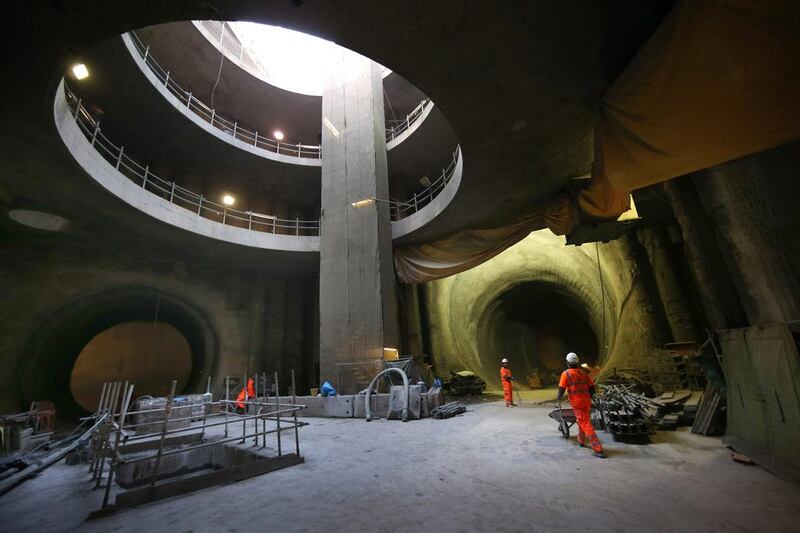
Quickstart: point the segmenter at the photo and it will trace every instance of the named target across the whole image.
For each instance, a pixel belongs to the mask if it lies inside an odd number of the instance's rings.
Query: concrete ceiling
[[[540,207],[572,177],[587,173],[590,165],[593,110],[600,96],[657,26],[671,4],[666,0],[527,2],[443,1],[377,2],[364,0],[331,2],[239,0],[115,3],[64,0],[42,3],[14,1],[4,4],[7,19],[16,23],[6,34],[5,82],[3,88],[2,172],[0,181],[4,203],[12,204],[24,196],[32,202],[69,205],[71,180],[87,179],[60,175],[63,159],[50,167],[36,158],[41,150],[58,151],[52,121],[52,102],[56,83],[68,66],[102,41],[129,30],[171,21],[196,19],[249,20],[280,25],[325,38],[370,57],[407,78],[434,100],[456,132],[467,164],[458,197],[418,240],[437,239],[462,228],[500,226]]]

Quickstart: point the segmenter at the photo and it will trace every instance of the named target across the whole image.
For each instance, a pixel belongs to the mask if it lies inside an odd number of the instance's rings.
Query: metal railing
[[[460,146],[457,146],[452,155],[452,159],[448,165],[434,181],[422,191],[414,193],[410,199],[404,201],[390,200],[390,215],[392,220],[396,221],[415,213],[427,205],[445,188],[452,178],[456,168],[460,155]]]
[[[387,142],[391,141],[407,130],[419,120],[424,114],[426,106],[431,102],[430,98],[425,98],[409,113],[406,115],[405,119],[397,120],[387,120],[385,129]]]
[[[170,203],[194,212],[199,216],[227,225],[254,231],[302,236],[319,236],[319,220],[281,219],[274,216],[247,211],[238,210],[212,201],[202,195],[179,186],[175,182],[160,178],[149,169],[149,165],[142,166],[125,154],[124,146],[117,147],[102,133],[99,122],[95,120],[82,104],[81,99],[74,94],[65,83],[65,96],[72,115],[83,134],[99,154],[125,176],[145,190],[162,198]]]
[[[294,432],[294,450],[287,452],[300,458],[299,428],[308,424],[298,421],[298,411],[307,406],[297,403],[295,372],[291,369],[291,403],[281,403],[278,382],[278,372],[274,372],[273,391],[255,389],[255,397],[248,397],[247,374],[243,380],[244,401],[231,400],[230,377],[225,377],[225,399],[214,401],[209,376],[207,390],[200,404],[174,405],[177,380],[173,380],[163,408],[130,410],[135,385],[127,381],[103,383],[97,408],[93,414],[83,419],[96,421],[89,448],[90,455],[89,470],[96,489],[105,481],[102,509],[108,506],[112,481],[122,465],[144,462],[154,462],[149,486],[154,488],[158,480],[163,458],[171,455],[187,453],[198,449],[236,443],[243,444],[252,437],[254,447],[266,448],[268,436],[275,435],[277,459],[287,454],[282,445],[282,433]],[[147,441],[152,453],[139,453],[129,456],[123,454],[124,447]],[[165,448],[167,435],[178,437],[199,437],[195,443],[189,442],[177,447]],[[210,439],[205,439],[207,430],[222,428],[222,434]],[[144,422],[126,423],[126,419],[138,415],[148,419]],[[254,383],[258,384],[258,374],[254,374]],[[190,416],[179,416],[188,410]],[[147,430],[160,425],[160,430]],[[243,409],[241,414],[236,411],[237,406]],[[241,434],[236,430],[241,422]]]
[[[321,159],[321,151],[319,145],[296,144],[278,141],[256,131],[252,131],[240,125],[239,121],[227,117],[208,106],[195,97],[191,92],[184,89],[172,78],[169,70],[165,70],[153,57],[150,53],[149,47],[143,43],[135,32],[128,32],[128,36],[142,59],[156,77],[170,93],[174,95],[180,102],[206,122],[237,139],[255,147],[279,154],[304,158]]]
[[[277,141],[238,126],[238,122],[227,119],[180,87],[170,76],[170,71],[164,69],[150,53],[149,47],[144,44],[134,31],[128,33],[138,53],[151,70],[170,92],[205,121],[247,143],[273,152],[300,157],[321,158],[321,150],[319,145],[290,144]],[[232,30],[225,31],[226,23],[218,21],[194,21],[195,26],[201,26],[216,42],[217,48],[244,63],[249,67],[264,73],[264,67],[246,48],[235,35]],[[425,98],[403,119],[391,119],[386,121],[385,132],[387,142],[391,141],[407,130],[424,115],[425,107],[431,102],[430,98]]]

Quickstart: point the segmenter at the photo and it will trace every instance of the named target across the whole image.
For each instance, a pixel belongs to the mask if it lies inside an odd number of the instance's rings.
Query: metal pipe
[[[274,380],[276,399],[275,398],[276,414],[277,441],[278,457],[280,457],[282,452],[281,447],[280,422],[279,396],[280,398],[279,389],[278,374],[276,370],[274,373]]]
[[[400,368],[386,368],[377,374],[370,383],[365,396],[365,403],[366,421],[371,421],[372,417],[370,406],[370,400],[371,392],[380,377],[391,372],[396,372],[400,374],[403,380],[404,386],[404,406],[401,415],[403,422],[407,422],[408,418],[408,412],[410,404],[410,389],[408,377]]]
[[[225,402],[225,421],[224,436],[228,438],[228,410],[229,404],[227,403],[229,400],[229,376],[226,375],[225,380],[226,391]]]
[[[246,382],[247,378],[246,374],[243,375],[243,379],[242,383],[244,395],[245,402],[244,406],[244,410],[245,416],[247,413],[248,403],[248,397],[247,384]],[[246,420],[244,417],[242,420],[242,437],[241,442],[243,445],[245,441],[246,425]]]
[[[162,427],[161,437],[159,443],[151,484],[151,487],[154,487],[157,480],[158,472],[160,465],[165,437],[167,433],[167,427],[174,397],[177,381],[178,380],[172,380],[171,389],[164,410],[164,419]]]
[[[107,507],[110,493],[111,484],[113,480],[114,473],[118,465],[118,451],[120,443],[122,430],[134,388],[134,384],[130,384],[126,389],[123,401],[119,425],[116,434],[115,442],[111,462],[109,466],[109,473],[107,481],[102,504],[102,508]]]
[[[299,457],[300,456],[299,445],[299,432],[297,424],[297,411],[294,411],[293,415],[294,421],[296,451],[296,455]],[[296,392],[295,371],[293,368],[291,371],[292,401],[292,403],[296,403]]]

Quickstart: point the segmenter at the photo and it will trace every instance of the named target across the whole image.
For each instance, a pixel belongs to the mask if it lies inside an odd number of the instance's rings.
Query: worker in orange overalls
[[[513,386],[512,381],[514,380],[512,373],[508,367],[508,359],[504,357],[501,361],[500,375],[503,388],[506,407],[513,407],[517,404],[513,404]]]
[[[236,399],[236,406],[241,409],[245,408],[245,402],[254,399],[256,395],[254,385],[254,380],[251,378],[249,378],[247,384],[246,391],[244,387],[243,388],[238,395]]]
[[[588,437],[594,456],[601,458],[605,457],[602,445],[593,428],[590,417],[591,402],[595,387],[591,377],[580,367],[578,355],[570,351],[565,358],[569,368],[561,373],[558,392],[558,400],[562,400],[565,390],[569,395],[569,401],[575,414],[579,428],[578,442],[581,447],[585,447],[585,438]]]

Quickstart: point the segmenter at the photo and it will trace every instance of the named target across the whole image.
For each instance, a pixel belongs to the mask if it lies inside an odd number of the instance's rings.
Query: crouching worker
[[[569,393],[569,400],[576,417],[579,428],[578,442],[581,447],[585,447],[585,439],[588,438],[595,457],[605,457],[602,445],[592,425],[590,417],[591,402],[596,388],[591,378],[580,366],[577,354],[571,352],[565,357],[569,368],[561,374],[558,391],[558,401],[562,399],[565,391]]]

